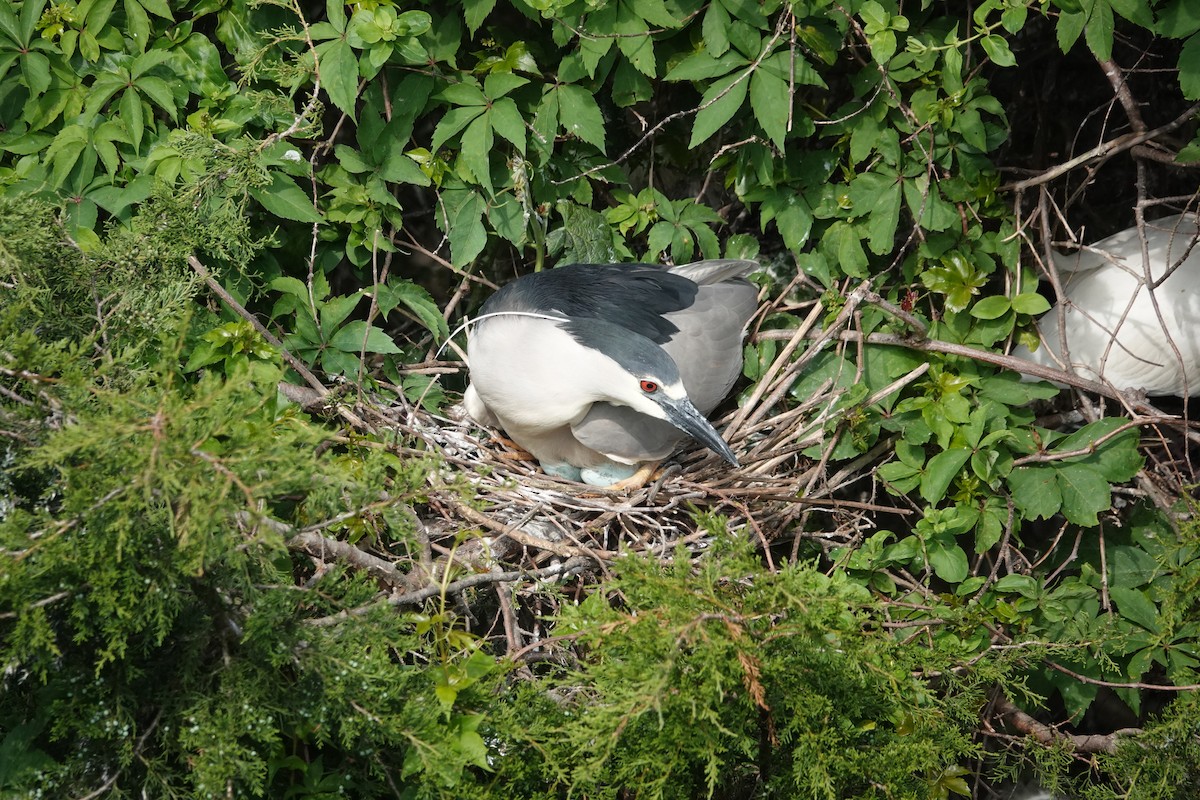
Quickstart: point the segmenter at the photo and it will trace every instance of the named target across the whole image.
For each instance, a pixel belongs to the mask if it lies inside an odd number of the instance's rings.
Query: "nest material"
[[[824,310],[815,302],[788,310],[808,310],[804,325],[786,333],[788,341],[739,407],[714,420],[742,463],[736,469],[688,439],[676,455],[665,461],[646,487],[617,493],[548,476],[460,413],[444,419],[407,403],[387,410],[388,426],[438,454],[442,471],[433,477],[427,508],[421,513],[423,529],[429,537],[430,559],[423,571],[430,577],[442,575],[451,561],[468,571],[528,575],[570,562],[572,572],[601,568],[625,552],[649,553],[667,559],[681,544],[690,553],[702,552],[714,534],[698,520],[698,513],[721,515],[730,534],[755,537],[767,559],[796,556],[804,531],[817,527],[822,533],[807,536],[824,550],[853,545],[866,533],[875,532],[880,515],[910,515],[914,511],[892,497],[882,501],[874,471],[892,445],[886,439],[858,458],[831,470],[828,459],[840,433],[838,401],[842,393],[827,385],[806,400],[787,397],[798,375],[824,346],[853,347],[837,339],[865,294],[854,292],[839,317],[811,339]],[[466,542],[458,541],[463,522],[481,529],[483,536]],[[888,394],[925,373],[925,364],[878,395]],[[782,305],[778,302],[764,306],[761,318]],[[809,521],[814,512],[823,515],[818,526]],[[795,404],[781,412],[785,399]]]
[[[644,553],[668,560],[681,550],[695,557],[712,541],[715,515],[726,520],[718,534],[754,537],[770,570],[775,560],[850,552],[879,528],[907,529],[921,510],[912,500],[885,492],[875,471],[893,450],[895,437],[884,436],[859,457],[830,464],[830,457],[846,429],[840,391],[831,380],[803,399],[791,394],[797,379],[818,354],[831,347],[845,351],[847,365],[863,365],[863,346],[871,342],[969,356],[1008,366],[1007,357],[916,337],[862,333],[854,328],[860,303],[875,303],[903,319],[907,316],[872,293],[866,282],[848,294],[840,313],[831,321],[820,303],[792,304],[780,300],[764,305],[758,320],[783,309],[804,322],[796,329],[753,332],[754,339],[775,338],[785,344],[739,405],[714,421],[742,463],[735,469],[689,439],[644,488],[618,493],[550,477],[460,413],[450,420],[407,402],[387,409],[359,406],[352,413],[370,430],[390,429],[425,449],[398,448],[405,455],[437,454],[439,467],[430,477],[425,503],[412,509],[422,555],[416,561],[387,552],[357,550],[349,560],[378,578],[393,605],[412,605],[436,596],[453,597],[476,631],[507,637],[508,652],[529,652],[539,639],[539,618],[561,601],[547,598],[541,582],[582,576],[564,585],[581,592],[589,582],[582,573],[598,574],[623,553]],[[1186,417],[1152,416],[1147,406],[1126,406],[1136,424],[1145,426],[1147,465],[1136,485],[1118,492],[1148,497],[1164,509],[1175,503],[1195,476],[1180,434],[1192,426]],[[1018,537],[1004,536],[1000,553],[985,554],[975,568],[996,577],[995,567],[1026,572],[1046,557],[1066,531],[1061,527],[1045,549],[1018,546]],[[921,378],[930,366],[925,362],[851,408],[869,406]],[[292,545],[318,558],[349,559],[330,542],[310,537]],[[923,578],[895,568],[888,574],[900,585],[926,596],[931,590]],[[498,587],[495,603],[465,602],[487,586]],[[422,369],[445,372],[460,366],[440,363]]]
[[[843,393],[829,382],[805,400],[788,396],[797,379],[817,354],[829,346],[851,350],[849,362],[861,364],[863,343],[877,340],[852,330],[855,312],[862,302],[883,302],[864,284],[850,293],[838,317],[817,329],[825,309],[817,302],[786,309],[809,312],[795,330],[762,332],[787,342],[741,405],[713,421],[742,463],[736,469],[688,439],[645,487],[631,492],[613,492],[548,476],[459,412],[450,420],[407,404],[387,411],[391,426],[440,454],[446,466],[433,500],[453,530],[455,517],[517,541],[522,547],[492,549],[499,563],[529,568],[543,565],[548,556],[585,556],[604,562],[623,550],[668,555],[679,543],[701,550],[708,535],[694,520],[697,509],[724,516],[732,533],[758,538],[768,559],[788,539],[793,557],[812,513],[823,514],[820,534],[807,534],[826,550],[855,545],[863,533],[898,524],[917,510],[909,501],[884,494],[874,472],[895,443],[883,436],[870,450],[831,469],[827,460],[843,431],[839,401]],[[1191,467],[1165,449],[1150,456],[1156,484],[1169,495],[1190,480]],[[925,362],[862,402],[867,407],[922,377],[929,367]],[[940,343],[892,336],[882,343],[945,351]],[[1188,426],[1187,420],[1137,415],[1146,425]],[[781,307],[782,300],[764,306],[760,319]],[[472,502],[437,496],[452,493],[459,498],[466,486]],[[978,352],[986,361],[1006,360],[1003,356]]]

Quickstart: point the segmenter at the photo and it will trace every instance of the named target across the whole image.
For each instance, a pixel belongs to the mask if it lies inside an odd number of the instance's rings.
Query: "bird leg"
[[[662,461],[652,461],[641,464],[635,473],[629,477],[612,484],[607,488],[611,491],[633,491],[644,487],[656,474]]]
[[[498,443],[504,446],[512,452],[496,452],[497,458],[516,461],[536,461],[534,456],[514,441],[506,437],[492,433],[491,437],[493,442]]]

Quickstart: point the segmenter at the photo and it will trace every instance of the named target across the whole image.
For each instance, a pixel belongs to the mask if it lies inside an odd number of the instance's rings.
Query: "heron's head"
[[[739,463],[728,445],[689,398],[673,359],[663,348],[644,336],[604,320],[589,318],[577,318],[563,322],[562,326],[582,348],[578,357],[586,363],[573,365],[577,369],[582,365],[598,400],[629,407],[643,414],[666,421],[706,446],[736,467]]]

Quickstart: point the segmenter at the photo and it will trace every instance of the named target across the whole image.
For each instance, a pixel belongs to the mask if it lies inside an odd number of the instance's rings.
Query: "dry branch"
[[[1200,109],[1200,102],[1190,107],[1182,114],[1170,122],[1153,130],[1126,134],[1101,144],[1067,161],[1030,178],[1002,186],[998,191],[1020,193],[1027,189],[1049,183],[1078,168],[1093,161],[1106,159],[1172,132],[1192,120]]]
[[[1119,737],[1140,734],[1140,729],[1123,729],[1110,734],[1078,735],[1066,733],[1039,721],[1019,708],[1006,697],[1001,697],[994,703],[998,718],[1022,733],[1031,736],[1042,745],[1065,745],[1077,752],[1090,754],[1101,753],[1116,753]]]

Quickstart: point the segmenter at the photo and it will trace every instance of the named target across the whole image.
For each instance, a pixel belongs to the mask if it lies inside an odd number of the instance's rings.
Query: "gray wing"
[[[660,460],[670,455],[680,440],[686,438],[686,434],[669,423],[646,415],[625,406],[618,406],[604,402],[595,402],[583,420],[571,428],[576,439],[589,448],[620,460],[639,461]]]
[[[671,268],[671,272],[682,275],[700,284],[694,303],[687,308],[663,315],[680,330],[661,346],[675,361],[690,399],[702,413],[707,414],[723,400],[741,373],[743,359],[742,344],[745,327],[757,308],[757,288],[740,277],[759,267],[754,261],[712,260]],[[579,441],[597,451],[627,459],[640,461],[664,459],[686,435],[669,423],[643,414],[627,407],[598,402],[572,430]]]
[[[671,267],[667,270],[672,274],[685,277],[702,286],[711,285],[744,277],[760,268],[759,262],[739,259],[710,259]]]
[[[746,326],[757,308],[757,288],[741,277],[701,286],[694,304],[687,309],[664,316],[680,330],[662,346],[675,361],[692,403],[706,415],[723,400],[741,373],[743,362],[743,339]]]

